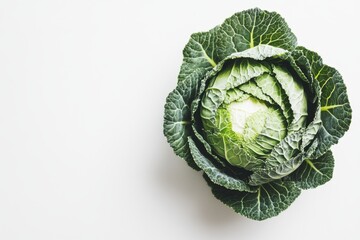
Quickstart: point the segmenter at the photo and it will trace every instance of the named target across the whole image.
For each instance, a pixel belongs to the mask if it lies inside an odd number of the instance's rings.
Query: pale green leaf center
[[[238,102],[240,101],[235,101],[229,104],[227,108],[230,114],[231,124],[232,122],[232,130],[237,133],[239,134],[243,134],[246,126],[247,120],[253,115],[258,112],[263,112],[267,110],[267,106],[263,103],[254,98],[250,97],[245,100]]]

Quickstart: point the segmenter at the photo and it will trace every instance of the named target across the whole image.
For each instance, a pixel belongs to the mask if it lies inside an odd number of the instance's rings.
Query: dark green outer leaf
[[[216,27],[208,32],[204,32],[196,33],[192,34],[190,39],[183,51],[184,56],[183,61],[178,78],[179,81],[183,81],[187,77],[195,71],[199,71],[199,79],[202,79],[206,74],[209,71],[216,65],[214,52],[216,47],[215,46],[215,37],[218,27]]]
[[[285,50],[293,50],[296,45],[296,37],[291,31],[282,17],[278,13],[265,11],[256,8],[234,14],[233,16],[225,20],[223,24],[214,28],[207,32],[201,32],[192,34],[190,39],[183,51],[184,58],[178,78],[179,82],[183,80],[194,71],[198,70],[201,74],[200,78],[205,77],[206,73],[212,69],[221,61],[233,53],[240,52],[259,45],[268,45],[281,48]]]
[[[352,112],[348,98],[346,87],[340,74],[337,70],[322,63],[322,60],[320,56],[314,52],[310,51],[303,47],[296,48],[303,53],[309,61],[311,67],[311,71],[314,77],[319,83],[321,90],[321,118],[323,126],[320,129],[317,135],[319,142],[318,147],[313,157],[316,158],[322,156],[334,143],[335,145],[348,129],[351,122]]]
[[[269,45],[287,50],[291,50],[295,48],[296,44],[296,36],[293,34],[284,20],[278,13],[265,11],[256,8],[234,14],[233,16],[225,20],[225,22],[221,25],[217,35],[216,42],[217,47],[216,52],[217,57],[221,60],[233,53],[243,51],[261,44],[265,45]]]
[[[293,181],[296,182],[297,186],[302,189],[314,188],[323,184],[329,181],[332,177],[334,165],[334,159],[331,151],[330,150],[322,156],[317,159],[312,160],[306,159],[298,169],[288,177]]]
[[[202,74],[196,71],[187,77],[183,82],[179,83],[175,90],[171,92],[168,96],[166,100],[164,118],[164,135],[166,136],[167,140],[174,151],[177,155],[186,160],[189,165],[194,169],[198,170],[197,166],[194,162],[191,156],[190,151],[188,144],[188,136],[193,135],[192,131],[191,108],[191,104],[194,99],[198,93],[200,81],[199,80],[199,75]]]
[[[289,207],[292,202],[301,194],[301,189],[297,188],[294,182],[287,182],[279,180],[258,187],[257,191],[253,193],[230,190],[212,183],[206,176],[204,176],[212,190],[214,196],[226,205],[234,209],[234,211],[242,215],[255,220],[263,220],[277,215]]]

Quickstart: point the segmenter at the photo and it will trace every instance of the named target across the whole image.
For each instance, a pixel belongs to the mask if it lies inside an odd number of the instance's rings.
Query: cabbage
[[[351,109],[342,77],[337,70],[324,64],[318,54],[303,47],[297,46],[296,39],[284,20],[279,14],[258,9],[251,9],[233,15],[222,24],[207,32],[194,33],[183,50],[184,58],[180,71],[176,88],[167,97],[165,106],[164,123],[164,134],[176,154],[187,161],[188,165],[197,170],[201,170],[215,197],[241,214],[252,219],[261,220],[276,216],[293,202],[303,189],[314,188],[327,182],[332,178],[334,160],[330,147],[338,141],[348,129],[351,121]]]

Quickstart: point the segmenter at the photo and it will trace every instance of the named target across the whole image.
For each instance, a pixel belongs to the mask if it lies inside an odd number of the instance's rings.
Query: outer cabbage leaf
[[[206,176],[204,176],[212,190],[214,196],[226,205],[234,209],[234,211],[249,218],[256,220],[263,220],[277,215],[281,212],[288,208],[291,203],[300,195],[301,191],[295,184],[294,182],[288,181],[282,181],[280,180],[259,186],[256,192],[252,193],[230,190],[212,183]]]
[[[198,71],[200,79],[205,77],[206,73],[210,71],[216,64],[215,60],[215,38],[218,27],[217,27],[207,32],[203,32],[197,33],[192,34],[189,41],[185,47],[183,51],[184,58],[183,61],[178,78],[179,81],[182,81],[190,75],[195,71]]]
[[[311,71],[314,77],[319,83],[321,90],[321,119],[323,124],[317,135],[318,141],[318,147],[313,157],[317,158],[323,155],[332,145],[337,143],[339,140],[349,128],[352,116],[352,112],[348,98],[346,87],[339,72],[337,70],[322,63],[321,57],[317,54],[303,47],[298,47],[297,49],[303,52],[304,56],[308,59],[311,67]]]
[[[333,171],[334,165],[334,159],[331,151],[330,150],[317,159],[306,159],[298,169],[289,176],[289,180],[290,179],[295,182],[299,188],[304,189],[314,188],[327,182],[332,178]]]
[[[277,47],[287,50],[291,50],[295,48],[296,44],[296,36],[293,34],[284,20],[278,13],[265,11],[256,8],[240,12],[225,20],[225,22],[221,25],[217,35],[216,42],[217,50],[216,48],[217,57],[221,60],[234,53],[243,51],[261,44]]]
[[[175,90],[171,92],[168,96],[166,100],[165,108],[163,129],[168,142],[178,156],[186,160],[189,165],[190,166],[195,169],[198,170],[197,166],[194,162],[192,158],[188,144],[188,136],[193,135],[192,131],[191,108],[192,101],[195,99],[198,94],[199,88],[199,75],[202,74],[196,71],[187,77],[183,82],[179,83]]]

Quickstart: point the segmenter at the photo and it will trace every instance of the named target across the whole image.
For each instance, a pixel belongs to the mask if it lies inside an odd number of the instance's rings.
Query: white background
[[[67,239],[222,239],[360,239],[360,173],[359,141],[360,131],[359,29],[360,17],[356,0],[268,1],[213,1],[209,0],[195,1],[148,1],[144,0],[120,1],[71,0],[67,1],[0,1],[0,239],[34,239],[38,240]],[[353,111],[353,118],[350,130],[333,149],[336,165],[332,181],[317,189],[305,191],[288,209],[277,217],[261,222],[250,220],[238,215],[213,197],[200,173],[193,171],[179,158],[175,156],[162,134],[163,107],[167,94],[174,88],[182,58],[182,50],[191,33],[208,30],[236,12],[257,6],[279,12],[286,20],[298,38],[298,43],[319,53],[328,65],[336,67],[344,77]]]

